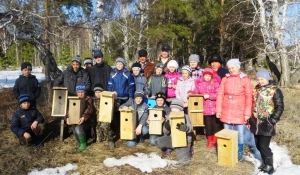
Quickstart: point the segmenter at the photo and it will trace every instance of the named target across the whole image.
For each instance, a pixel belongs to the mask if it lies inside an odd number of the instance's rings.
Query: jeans
[[[227,129],[234,130],[238,131],[238,144],[244,144],[244,126],[246,125],[242,124],[230,124],[224,123],[224,128]]]
[[[253,133],[248,129],[246,125],[244,125],[244,144],[248,145],[248,146],[253,154],[255,158],[261,161],[262,159],[261,155],[259,151],[256,146],[255,141],[255,139]]]
[[[141,134],[142,135],[136,136],[141,138],[139,139],[144,139],[141,137],[143,137],[148,134],[149,128],[147,125],[144,125],[142,128],[142,130]],[[126,143],[128,147],[132,147],[136,146],[137,142],[137,138],[133,140],[128,140]]]
[[[155,140],[161,136],[162,135],[154,135],[150,134],[149,140],[149,144],[152,146],[155,146]]]

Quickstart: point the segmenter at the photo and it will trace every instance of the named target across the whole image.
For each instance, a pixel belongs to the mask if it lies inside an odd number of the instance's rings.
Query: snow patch
[[[72,170],[76,170],[77,169],[77,165],[75,164],[68,163],[68,164],[62,167],[51,168],[47,168],[43,170],[39,171],[40,170],[34,170],[31,172],[27,174],[29,175],[66,175],[68,171]],[[79,175],[79,173],[74,173],[71,175]]]
[[[128,164],[129,165],[141,170],[143,172],[151,173],[154,168],[164,168],[169,165],[175,165],[176,163],[176,161],[174,161],[163,159],[158,155],[156,154],[158,153],[153,152],[148,155],[143,153],[135,153],[135,155],[126,156],[119,159],[113,158],[108,158],[103,161],[104,165],[108,167],[121,166]]]

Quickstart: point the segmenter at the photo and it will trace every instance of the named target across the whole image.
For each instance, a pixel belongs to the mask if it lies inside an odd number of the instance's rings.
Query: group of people
[[[193,153],[193,128],[188,115],[188,99],[190,94],[202,94],[204,98],[204,122],[208,149],[216,149],[217,143],[216,133],[224,128],[238,131],[238,160],[243,161],[244,144],[249,145],[256,157],[261,160],[262,164],[259,168],[265,172],[270,173],[274,172],[272,151],[269,147],[271,138],[275,133],[275,124],[279,121],[284,108],[282,91],[270,80],[270,73],[266,70],[259,70],[256,75],[257,84],[253,90],[250,79],[246,74],[240,71],[241,63],[238,59],[230,59],[226,64],[227,68],[222,67],[223,63],[220,57],[215,55],[209,59],[209,66],[204,69],[200,69],[200,57],[195,54],[189,55],[189,64],[180,68],[176,60],[170,56],[170,45],[164,44],[161,49],[160,55],[155,62],[149,62],[147,50],[143,49],[138,51],[138,61],[133,63],[130,70],[126,69],[127,64],[125,59],[118,57],[115,62],[115,69],[106,64],[103,59],[103,53],[99,50],[93,53],[94,60],[90,59],[85,59],[85,70],[81,65],[81,59],[78,55],[71,59],[71,64],[54,82],[54,86],[63,86],[68,88],[68,95],[81,97],[86,101],[85,109],[80,119],[79,124],[71,125],[76,141],[79,145],[77,151],[82,152],[86,147],[86,141],[88,136],[96,138],[97,142],[108,141],[109,148],[115,148],[115,139],[120,131],[120,114],[119,109],[125,109],[136,110],[137,114],[136,139],[132,140],[126,140],[127,146],[132,147],[139,143],[144,143],[145,139],[149,136],[149,144],[160,148],[167,157],[174,149],[180,162],[188,165]],[[40,87],[35,77],[30,74],[31,66],[28,62],[21,65],[22,75],[16,81],[14,89],[15,96],[19,101],[20,106],[12,119],[11,129],[20,139],[39,138],[37,126],[45,120],[35,107],[35,100],[40,92]],[[177,123],[177,129],[187,133],[187,146],[183,148],[173,148],[171,142],[171,130],[169,116],[170,112],[177,112],[184,111],[185,115],[185,123]],[[115,106],[113,120],[109,123],[96,121],[100,111],[99,106],[102,91],[112,91],[115,96]],[[149,112],[149,107],[145,102],[150,98],[155,99],[156,103],[154,107],[163,109],[163,118],[162,123],[163,131],[162,135],[149,135],[149,122],[148,118]],[[69,124],[69,117],[68,112],[65,118],[67,124]]]

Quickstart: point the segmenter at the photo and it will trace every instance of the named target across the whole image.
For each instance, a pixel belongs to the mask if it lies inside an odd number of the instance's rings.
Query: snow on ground
[[[27,174],[29,175],[66,175],[68,171],[72,170],[76,170],[77,169],[77,165],[75,164],[68,163],[68,164],[62,167],[51,168],[47,168],[43,170],[39,171],[40,170],[34,170],[31,172]],[[79,173],[74,173],[71,175],[79,175]]]
[[[289,157],[287,148],[284,146],[278,146],[275,142],[271,142],[270,146],[272,150],[273,154],[274,163],[273,164],[275,171],[273,174],[274,175],[300,175],[300,165],[294,165]],[[257,160],[253,158],[253,156],[250,157],[246,156],[246,160],[252,162],[255,166],[254,170],[254,174],[261,175],[267,175],[267,173],[259,172],[257,168],[260,166],[260,162]]]
[[[143,172],[151,173],[154,168],[163,168],[169,165],[173,165],[176,164],[176,161],[166,160],[167,159],[162,159],[157,153],[153,152],[148,155],[143,153],[135,153],[136,156],[132,155],[126,156],[119,159],[113,158],[108,158],[103,161],[104,165],[108,167],[121,166],[128,164],[129,165],[141,170]]]

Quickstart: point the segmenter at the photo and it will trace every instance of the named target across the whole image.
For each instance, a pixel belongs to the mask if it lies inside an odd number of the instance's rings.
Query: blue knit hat
[[[19,96],[18,99],[19,104],[22,104],[24,102],[30,102],[30,95],[26,94],[23,94]]]
[[[271,77],[270,74],[266,69],[261,69],[263,70],[259,70],[256,74],[256,78],[264,78],[268,80],[270,80]]]
[[[86,86],[83,84],[77,84],[76,87],[76,92],[81,91],[86,91]]]

